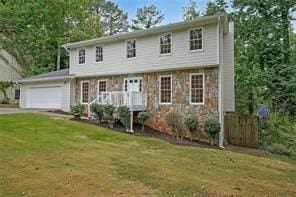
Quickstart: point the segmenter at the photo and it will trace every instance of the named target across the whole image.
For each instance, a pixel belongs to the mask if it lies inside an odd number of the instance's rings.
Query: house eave
[[[75,76],[74,75],[70,75],[68,76],[52,77],[45,78],[29,79],[25,79],[17,80],[16,83],[23,83],[38,82],[47,82],[51,81],[66,80],[75,78]]]
[[[219,15],[201,17],[197,19],[193,20],[176,23],[161,26],[148,29],[131,32],[124,33],[108,36],[106,36],[94,39],[70,43],[63,45],[65,48],[72,49],[77,48],[94,45],[102,44],[124,40],[130,39],[133,38],[144,37],[150,35],[158,34],[167,32],[180,30],[186,28],[191,28],[197,26],[205,25],[215,23],[217,23],[219,18],[224,17],[226,22],[228,17],[224,14],[217,14]]]

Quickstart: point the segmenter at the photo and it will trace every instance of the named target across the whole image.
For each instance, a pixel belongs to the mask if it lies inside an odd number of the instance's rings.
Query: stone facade
[[[156,130],[163,132],[170,132],[163,118],[165,114],[171,110],[173,110],[181,113],[183,118],[184,119],[192,115],[196,115],[198,118],[200,126],[208,119],[218,119],[218,67],[213,67],[211,68],[202,68],[186,70],[181,70],[161,72],[148,73],[128,75],[112,76],[101,77],[83,78],[76,80],[76,101],[80,101],[80,85],[81,81],[86,80],[90,81],[90,90],[89,94],[90,100],[94,99],[97,94],[97,86],[98,80],[107,80],[107,91],[124,91],[124,78],[131,77],[143,77],[143,91],[148,94],[148,102],[147,111],[153,116],[147,123],[147,125]],[[190,105],[189,98],[190,76],[191,73],[205,73],[205,98],[204,105]],[[172,75],[172,104],[159,104],[159,77],[163,75]],[[196,132],[199,134],[195,137],[201,140],[205,137],[203,132]]]

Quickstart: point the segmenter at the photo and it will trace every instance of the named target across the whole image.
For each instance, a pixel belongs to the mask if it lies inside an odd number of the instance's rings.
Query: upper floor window
[[[160,37],[160,54],[167,54],[171,53],[171,38],[172,34],[170,33],[165,33],[167,34],[162,34]]]
[[[190,77],[190,103],[193,104],[204,104],[204,88],[204,73],[200,73],[196,74],[191,74]]]
[[[96,46],[96,62],[102,62],[103,60],[103,47],[101,46]]]
[[[131,40],[127,41],[126,45],[127,49],[126,48],[127,52],[126,50],[127,56],[127,58],[131,58],[136,57],[136,40]]]
[[[160,79],[159,95],[159,99],[161,104],[171,104],[172,102],[172,78],[169,74],[169,76],[161,76]]]
[[[81,103],[88,103],[89,93],[89,81],[82,81],[81,84]]]
[[[79,64],[84,64],[85,62],[85,49],[79,49]]]
[[[202,43],[203,37],[203,33],[202,28],[198,28],[194,29],[191,29],[189,32],[190,45],[190,49],[191,51],[196,50],[202,50],[203,46],[203,41]]]

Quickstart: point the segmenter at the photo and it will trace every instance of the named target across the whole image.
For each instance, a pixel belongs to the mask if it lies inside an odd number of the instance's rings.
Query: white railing
[[[113,105],[117,107],[122,106],[126,106],[130,108],[131,110],[140,109],[145,109],[147,105],[147,94],[142,92],[101,92],[95,99],[88,103],[88,113],[90,117],[90,105],[94,103],[103,104],[109,104]]]

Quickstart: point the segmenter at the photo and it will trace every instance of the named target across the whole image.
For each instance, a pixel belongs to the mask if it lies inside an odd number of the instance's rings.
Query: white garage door
[[[61,100],[62,102],[61,93],[61,86],[51,86],[49,87],[39,87],[29,88],[27,94],[27,107],[30,108],[43,108],[60,109],[61,107]]]

